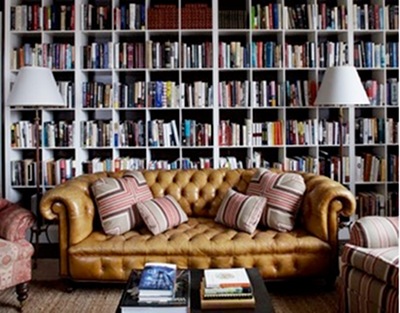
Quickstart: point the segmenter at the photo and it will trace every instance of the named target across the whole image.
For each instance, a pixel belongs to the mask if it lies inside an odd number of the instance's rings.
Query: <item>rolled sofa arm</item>
[[[59,226],[60,244],[72,245],[80,242],[92,233],[93,229],[93,224],[95,213],[95,205],[90,194],[90,186],[93,182],[102,177],[106,177],[108,173],[102,172],[101,173],[82,175],[71,180],[63,184],[59,185],[45,193],[40,202],[40,211],[44,218],[50,220],[59,219]]]
[[[339,215],[350,216],[355,213],[356,203],[354,195],[345,187],[341,184],[325,176],[306,173],[301,173],[306,183],[306,190],[303,201],[301,211],[301,217],[303,226],[311,233],[319,238],[332,244],[337,244],[338,220]]]
[[[386,248],[396,246],[399,244],[399,222],[398,217],[369,216],[368,216],[365,216],[355,221],[350,230],[350,238],[349,243],[353,245],[368,248]]]
[[[0,237],[6,240],[11,241],[17,241],[25,238],[27,230],[34,224],[35,218],[32,212],[22,207],[18,204],[13,203],[8,201],[4,199],[1,199],[0,210]]]

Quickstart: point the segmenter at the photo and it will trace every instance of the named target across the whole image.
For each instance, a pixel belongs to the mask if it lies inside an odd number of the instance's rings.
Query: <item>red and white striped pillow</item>
[[[295,173],[275,173],[266,169],[259,169],[252,178],[246,193],[248,195],[253,195],[262,196],[267,198],[267,203],[266,208],[261,217],[260,224],[273,229],[284,232],[290,231],[294,228],[295,220],[304,193],[306,189],[306,185],[302,176]]]
[[[127,171],[122,178],[114,178],[108,177],[99,179],[90,186],[95,200],[104,232],[110,235],[120,235],[142,224],[142,220],[136,208],[136,203],[147,200],[152,199],[153,196],[142,173],[137,171]]]
[[[251,234],[254,232],[260,220],[261,215],[265,208],[267,202],[267,198],[256,196],[250,196],[239,193],[231,189],[229,189],[220,205],[219,209],[216,216],[215,221],[236,229],[244,231]]]
[[[188,217],[174,197],[167,195],[168,196],[153,199],[143,202],[137,203],[137,207],[144,222],[150,231],[155,235],[159,234],[165,231],[181,224],[187,221]]]

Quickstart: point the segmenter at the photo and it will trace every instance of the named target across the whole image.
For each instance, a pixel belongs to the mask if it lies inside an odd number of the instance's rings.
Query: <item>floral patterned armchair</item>
[[[31,279],[31,272],[32,266],[31,262],[34,249],[31,243],[25,239],[27,229],[31,227],[35,221],[34,216],[31,212],[23,208],[17,204],[12,203],[4,199],[0,198],[0,291],[13,286],[16,286],[17,299],[20,301],[21,306],[28,296],[28,283]]]

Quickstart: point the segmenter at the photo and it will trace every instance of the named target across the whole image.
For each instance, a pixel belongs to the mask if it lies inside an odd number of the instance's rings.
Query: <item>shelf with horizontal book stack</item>
[[[345,183],[354,193],[368,191],[381,193],[387,199],[397,194],[398,134],[398,2],[390,0],[346,2],[341,0],[325,3],[314,1],[274,1],[182,0],[121,0],[93,1],[11,0],[5,4],[5,34],[4,95],[6,99],[19,68],[24,65],[41,65],[51,67],[68,106],[60,110],[41,111],[43,135],[47,127],[65,128],[68,132],[73,121],[73,145],[47,145],[44,139],[41,148],[42,168],[71,159],[74,175],[101,170],[209,167],[241,167],[262,166],[319,173],[339,180],[338,108],[313,106],[317,91],[326,67],[350,63],[356,66],[371,100],[370,106],[356,108],[356,127],[370,123],[384,129],[373,143],[357,141],[354,156],[350,156],[349,134],[357,136],[359,129],[348,129],[349,110],[345,108],[344,135],[344,169]],[[4,159],[6,198],[17,201],[31,192],[29,185],[11,184],[12,164],[28,163],[32,156],[31,148],[14,146],[15,139],[10,130],[19,120],[30,120],[27,111],[5,108],[5,147],[11,150]],[[355,165],[356,156],[363,157],[367,151],[383,161],[377,181],[349,181],[348,173]],[[43,187],[49,188],[54,184],[43,181]],[[395,202],[387,200],[386,209]]]

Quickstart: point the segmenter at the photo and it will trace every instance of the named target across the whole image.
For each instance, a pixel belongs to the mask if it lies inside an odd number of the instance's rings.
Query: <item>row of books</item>
[[[184,157],[173,160],[153,160],[146,162],[145,158],[120,157],[113,160],[110,158],[100,159],[102,158],[92,158],[94,159],[82,163],[82,169],[83,173],[91,173],[105,171],[111,171],[116,172],[122,170],[160,169],[200,169],[211,168],[213,164],[211,157],[198,157],[198,159],[193,159],[188,157]]]
[[[108,171],[117,172],[123,170],[140,170],[145,169],[150,167],[146,166],[146,162],[145,158],[129,157],[119,157],[114,159],[108,158],[102,158],[96,157],[92,159],[82,162],[82,173],[88,174],[97,172]]]
[[[387,163],[385,158],[371,153],[364,153],[364,154],[356,156],[356,176],[355,181],[358,182],[379,182],[379,181],[383,182],[387,180]]]
[[[12,49],[11,56],[11,63],[10,65],[11,69],[18,69],[24,66],[40,66],[60,70],[70,70],[75,68],[75,47],[69,43],[35,43],[32,47],[30,43],[26,43],[21,47]]]
[[[362,68],[373,68],[398,67],[399,61],[399,55],[398,42],[393,42],[381,43],[369,41],[358,41],[354,43],[354,66]]]
[[[89,45],[83,47],[83,67],[88,69],[139,68],[155,69],[164,68],[174,69],[179,68],[179,43],[167,41],[166,43],[146,41],[144,53],[143,44],[103,43],[94,42]],[[219,68],[228,68],[282,68],[282,45],[272,42],[253,42],[249,45],[236,41],[231,42],[219,42]],[[313,68],[317,66],[317,59],[319,67],[327,67],[347,64],[346,47],[346,42],[320,42],[316,50],[315,42],[307,42],[300,45],[285,43],[283,60],[286,68]],[[25,43],[22,47],[13,49],[11,66],[14,70],[26,65],[32,65],[48,67],[55,69],[73,69],[75,65],[75,47],[68,43],[53,43],[33,44]],[[359,41],[354,44],[354,63],[355,67],[371,68],[398,67],[398,42],[389,42],[385,44],[372,42]],[[181,68],[211,68],[211,51],[210,44],[205,43],[187,47],[187,44],[183,44],[186,48],[183,54]],[[122,48],[123,54],[119,53]]]
[[[113,55],[115,55],[114,63],[113,64],[116,69],[128,69],[141,68],[145,68],[146,65],[145,60],[145,44],[139,41],[137,42],[119,42],[114,44],[114,50]]]
[[[394,4],[392,5],[387,5],[383,6],[378,4],[366,4],[362,5],[354,4],[353,7],[353,21],[354,29],[359,30],[368,30],[391,29],[395,30],[399,28],[399,5]]]
[[[316,4],[297,4],[293,6],[285,6],[275,3],[271,3],[263,6],[259,4],[251,7],[250,20],[250,28],[255,29],[323,29],[334,30],[347,29],[347,11],[345,5],[327,7],[326,3]],[[75,30],[75,8],[73,4],[55,4],[41,7],[37,4],[22,4],[11,7],[11,30],[23,31],[40,30]],[[375,29],[398,29],[399,23],[399,6],[395,4],[391,5],[367,4],[361,5],[353,4],[353,19],[354,29],[370,30]],[[126,3],[114,8],[114,29],[118,30],[122,29],[137,30],[145,28],[146,10],[144,4]],[[212,9],[204,3],[187,3],[180,9],[181,29],[212,29]],[[81,30],[94,30],[111,29],[111,7],[106,5],[81,4]],[[179,8],[173,5],[156,5],[148,9],[148,29],[174,29],[178,28]],[[218,10],[219,28],[243,29],[247,28],[248,13],[244,10]]]
[[[39,4],[19,4],[21,5],[11,6],[10,11],[10,29],[17,31],[28,31],[49,30],[75,30],[75,6],[72,4],[49,5],[41,7]]]
[[[252,158],[246,158],[246,168],[259,167],[271,168],[269,167],[279,168],[283,170],[300,171],[324,175],[338,181],[348,182],[350,174],[349,158],[345,156],[342,161],[337,155],[332,155],[325,151],[321,151],[318,158],[311,156],[302,156],[286,157],[283,162],[270,162],[262,158],[262,152],[255,151]],[[212,167],[212,157],[200,157],[196,160],[186,157],[171,161],[167,160],[152,160],[147,163],[144,158],[121,157],[114,159],[97,157],[90,160],[82,162],[82,173],[91,173],[105,171],[117,171],[129,169],[179,169],[203,169]],[[393,154],[389,156],[387,166],[384,158],[367,153],[361,156],[357,156],[356,182],[378,182],[387,180],[394,182],[398,182],[398,156]],[[45,186],[51,186],[59,184],[74,177],[76,172],[76,161],[72,158],[61,158],[55,159],[51,158],[43,161],[43,176]],[[26,158],[22,160],[15,160],[11,162],[11,168],[12,186],[36,186],[36,164],[33,158]],[[244,168],[243,162],[238,158],[231,156],[221,156],[219,162],[219,168]],[[342,167],[342,173],[339,168]],[[343,172],[343,180],[341,177]]]
[[[119,83],[110,84],[99,82],[82,82],[82,108],[132,108],[155,107],[213,107],[212,87],[209,82],[196,81],[192,83],[183,83],[179,84],[172,81],[162,81],[150,82],[139,81],[131,83]],[[218,102],[220,108],[241,107],[249,107],[250,103],[255,107],[272,107],[284,105],[283,94],[286,99],[286,107],[304,107],[313,106],[316,96],[317,86],[315,80],[301,80],[291,81],[287,80],[284,84],[280,84],[273,80],[269,81],[264,80],[251,82],[245,81],[219,81],[218,96]],[[372,106],[380,106],[385,103],[384,98],[385,93],[384,85],[375,80],[368,80],[363,83]],[[65,100],[68,108],[75,108],[74,85],[72,81],[58,81],[59,89]],[[392,78],[386,83],[386,103],[393,106],[398,105],[398,79]]]
[[[98,120],[81,121],[81,142],[83,147],[100,147],[105,146],[126,147],[145,146],[145,124],[143,120],[134,121],[128,120],[117,122]],[[249,119],[245,119],[243,124],[222,119],[219,124],[219,146],[278,146],[283,144],[283,121],[254,122]],[[208,123],[199,123],[192,119],[183,119],[181,137],[176,125],[176,119],[169,122],[158,119],[148,121],[148,135],[149,145],[154,147],[167,146],[180,146],[181,138],[184,145],[191,146],[207,146],[212,145],[212,125]],[[339,123],[335,121],[311,119],[305,120],[287,120],[285,124],[285,141],[287,145],[339,145],[340,141]],[[385,120],[381,118],[361,118],[356,120],[356,139],[358,143],[369,144],[388,142],[397,144],[398,136],[398,123],[391,118]],[[74,143],[74,122],[62,121],[47,121],[43,123],[43,146],[48,147],[71,147]],[[11,146],[17,148],[34,148],[36,142],[34,124],[26,119],[11,124]],[[348,124],[342,124],[342,144],[347,145],[349,141]],[[162,139],[164,132],[166,142]]]
[[[340,30],[347,29],[347,21],[348,19],[346,5],[332,6],[328,7],[326,3],[321,3],[319,4],[297,4],[293,6],[284,6],[282,10],[282,26],[286,29],[305,29],[336,30]],[[279,12],[274,15],[280,15]],[[275,10],[279,10],[279,6],[278,8]]]
[[[398,192],[396,191],[388,193],[388,197],[386,200],[384,195],[378,192],[370,192],[365,191],[356,193],[356,204],[357,202],[356,210],[356,214],[359,218],[365,216],[377,216],[375,215],[384,216],[398,216],[398,203],[399,205],[398,196]]]
[[[144,4],[134,3],[121,3],[119,7],[114,7],[114,29],[119,30],[141,30],[145,29],[146,15],[146,10]]]
[[[397,142],[397,122],[392,119],[394,118],[357,118],[356,121],[356,143],[368,144],[385,143],[392,143]]]
[[[54,186],[63,183],[72,178],[75,177],[76,169],[76,164],[74,159],[70,158],[60,158],[56,160],[52,159],[43,160],[43,169],[42,176],[44,180],[43,182],[45,186]],[[11,161],[11,184],[14,186],[36,186],[37,170],[37,165],[34,159],[30,158],[26,158],[22,160],[15,160]]]
[[[80,30],[100,30],[111,29],[112,21],[112,8],[107,5],[100,5],[96,6],[90,3],[88,4],[80,4]]]
[[[75,121],[67,121],[61,120],[56,122],[54,121],[45,121],[43,124],[43,146],[51,148],[54,147],[74,147],[74,135]]]
[[[178,24],[179,16],[179,10],[177,6],[173,4],[158,4],[149,8],[147,12],[148,16],[147,17],[147,29],[178,29],[179,23]]]
[[[199,44],[193,44],[183,43],[181,51],[181,68],[198,68],[200,69],[205,68],[213,68],[212,49],[212,42],[206,41]]]
[[[249,81],[219,81],[218,98],[220,107],[249,107],[249,96],[254,107],[271,107],[284,105],[280,96],[284,91],[286,98],[286,105],[292,107],[303,107],[312,106],[315,100],[317,88],[316,82],[312,80],[297,80],[293,82],[285,81],[285,89],[274,81],[268,82],[264,80],[251,82],[251,94],[249,90]],[[99,82],[83,82],[83,107],[110,107],[113,102],[115,107],[145,107],[145,82],[136,82],[131,84],[115,83],[117,89],[115,96],[118,100],[113,101],[112,85]],[[184,107],[209,107],[212,102],[212,89],[208,82],[198,82],[191,84],[182,83],[184,103]],[[363,83],[372,106],[380,106],[385,103],[384,98],[385,93],[384,85],[375,80],[368,80]],[[396,78],[387,80],[386,89],[386,104],[391,105],[398,105],[398,82]],[[60,90],[67,102],[67,107],[74,107],[73,84],[66,82],[60,82]],[[169,89],[166,85],[171,84],[177,89],[176,82],[162,82],[162,88],[155,88],[155,82],[149,82],[150,95],[162,91],[161,96]],[[150,102],[152,107],[157,107],[155,100],[157,96]],[[166,105],[165,107],[180,107],[178,106]],[[171,104],[177,101],[166,101]],[[160,98],[165,100],[165,95]]]
[[[218,25],[220,29],[245,29],[247,26],[248,13],[244,10],[219,10],[218,13]]]
[[[181,9],[180,15],[181,19],[181,29],[212,29],[212,9],[205,3],[185,3]]]
[[[68,108],[75,108],[75,83],[72,81],[65,80],[67,81],[57,81],[57,85],[60,93],[63,99],[64,99],[65,107]]]

